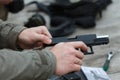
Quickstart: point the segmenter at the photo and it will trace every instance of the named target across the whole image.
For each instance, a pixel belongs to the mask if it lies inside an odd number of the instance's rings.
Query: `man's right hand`
[[[56,59],[56,69],[55,74],[58,75],[63,75],[69,73],[69,72],[78,71],[80,70],[82,64],[82,60],[84,55],[82,54],[84,53],[78,50],[76,50],[80,48],[82,51],[87,51],[87,47],[83,42],[79,41],[77,42],[70,42],[62,43],[64,42],[55,45],[55,46],[51,48],[51,52],[55,55]]]

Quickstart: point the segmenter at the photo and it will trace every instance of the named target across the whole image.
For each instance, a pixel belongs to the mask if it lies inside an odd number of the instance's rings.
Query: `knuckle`
[[[42,29],[46,30],[48,29],[44,26],[41,26]]]
[[[41,35],[41,39],[44,39],[46,37],[43,35]]]
[[[84,64],[83,63],[81,59],[80,61],[80,65]]]
[[[86,44],[82,41],[80,42],[82,47],[83,46]]]
[[[82,58],[84,57],[84,53],[82,52],[79,53]]]
[[[73,54],[77,53],[74,51],[76,50],[72,48],[68,48],[68,51]]]
[[[75,51],[75,50],[69,43],[65,43],[65,45],[67,48],[69,52],[74,53]]]
[[[77,67],[73,64],[71,64],[70,66],[69,64],[69,68],[74,69]]]

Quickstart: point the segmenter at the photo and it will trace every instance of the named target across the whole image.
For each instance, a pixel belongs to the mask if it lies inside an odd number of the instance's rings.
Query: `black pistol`
[[[92,46],[102,45],[110,43],[109,42],[109,36],[108,35],[98,36],[95,34],[89,34],[85,35],[79,35],[74,38],[73,38],[60,37],[52,38],[52,43],[49,45],[46,46],[52,46],[58,43],[63,42],[68,42],[79,41],[83,41],[89,48],[90,46],[91,52],[88,52],[84,53],[85,55],[88,54],[93,54],[94,52],[92,48]],[[56,78],[56,76],[50,79],[51,80],[87,80],[87,79],[83,71],[82,72],[82,68],[81,70],[77,72],[73,72],[63,75],[59,77],[57,76]]]
[[[82,41],[89,47],[91,52],[86,52],[84,53],[85,55],[90,54],[94,54],[94,52],[92,48],[92,46],[102,45],[110,43],[109,42],[109,36],[108,35],[98,36],[95,34],[89,34],[85,35],[77,35],[77,36],[73,38],[59,37],[52,38],[52,43],[48,45],[45,46],[52,46],[58,43],[63,42],[71,42],[78,41]]]

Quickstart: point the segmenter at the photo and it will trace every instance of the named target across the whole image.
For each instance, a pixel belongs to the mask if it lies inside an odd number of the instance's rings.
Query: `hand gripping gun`
[[[63,42],[71,42],[78,41],[82,41],[90,48],[91,52],[84,52],[84,55],[90,54],[94,54],[94,52],[92,48],[92,46],[95,46],[99,45],[108,44],[109,42],[109,36],[107,35],[102,36],[98,36],[95,34],[88,34],[86,35],[79,35],[73,38],[59,37],[52,38],[52,43],[49,45],[45,45],[48,46],[52,46],[58,43]]]
[[[63,42],[69,42],[78,41],[82,41],[89,47],[90,47],[91,52],[86,52],[84,53],[85,55],[90,54],[94,54],[94,52],[92,48],[92,46],[101,45],[108,44],[109,42],[109,36],[107,35],[102,36],[98,36],[95,34],[90,34],[86,35],[81,35],[74,37],[76,38],[72,38],[60,37],[52,38],[52,43],[49,45],[45,45],[48,46],[52,46],[58,43]],[[82,68],[80,71],[76,72],[72,72],[59,77],[57,76],[54,77],[49,80],[87,80],[87,79],[83,71],[82,72]]]

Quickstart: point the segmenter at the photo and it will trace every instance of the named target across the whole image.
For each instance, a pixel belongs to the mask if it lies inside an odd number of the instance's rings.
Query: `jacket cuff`
[[[45,72],[41,74],[46,76],[42,76],[42,80],[46,80],[46,78],[50,78],[53,75],[55,74],[55,70],[56,70],[56,59],[53,53],[49,49],[46,48],[46,49],[43,49],[40,53],[39,55],[40,55],[41,63],[43,65],[42,67],[43,67],[44,69],[43,69],[44,71],[42,71],[40,70],[40,74],[42,72]],[[39,71],[38,69],[37,71]],[[37,74],[36,74],[37,75]],[[37,77],[37,76],[36,77]]]
[[[27,28],[22,26],[18,26],[13,28],[12,29],[9,33],[8,37],[9,43],[8,41],[9,44],[11,49],[13,49],[17,50],[17,42],[16,44],[18,36],[22,30],[23,32],[23,30]]]

